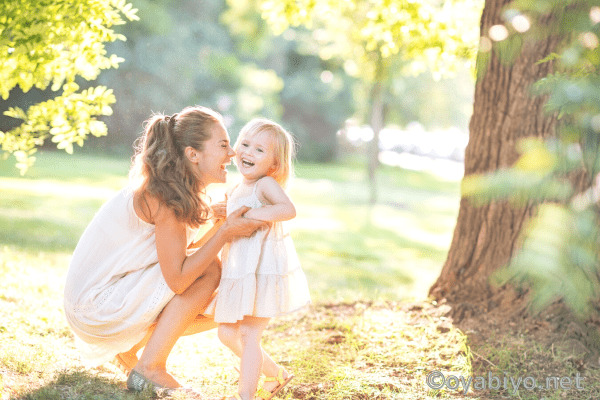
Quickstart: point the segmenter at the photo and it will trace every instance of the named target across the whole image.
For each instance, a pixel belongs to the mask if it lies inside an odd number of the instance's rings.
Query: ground
[[[320,400],[529,399],[600,399],[599,358],[588,351],[586,329],[568,322],[557,308],[534,320],[512,301],[501,303],[492,313],[479,312],[475,306],[440,304],[422,298],[439,273],[451,240],[458,207],[459,182],[441,180],[432,175],[391,168],[382,170],[382,203],[371,209],[366,202],[368,190],[363,184],[360,165],[299,165],[293,196],[300,212],[292,233],[310,283],[314,304],[309,311],[272,320],[263,343],[272,356],[297,375],[278,399]],[[64,319],[62,308],[64,281],[72,252],[83,230],[103,202],[124,184],[129,162],[124,159],[86,155],[76,156],[40,152],[36,165],[25,178],[15,174],[13,165],[0,165],[0,371],[0,399],[149,399],[150,393],[137,394],[126,391],[124,374],[110,364],[97,368],[86,367],[81,360],[72,333]],[[180,339],[169,358],[168,368],[182,383],[199,388],[206,400],[235,391],[237,361],[212,332]],[[546,377],[562,377],[574,384],[579,372],[583,389],[525,390],[527,376],[545,382]],[[518,393],[508,389],[482,390],[473,385],[489,375],[511,378],[520,385]],[[465,394],[464,383],[451,381],[438,390],[427,386],[427,376],[434,378],[432,384],[441,383],[434,371],[471,383]]]
[[[507,398],[530,399],[591,399],[600,397],[598,359],[585,358],[589,353],[578,338],[578,330],[572,325],[565,330],[559,317],[549,314],[542,318],[500,318],[499,312],[467,318],[456,324],[450,316],[452,307],[430,301],[414,302],[388,302],[365,302],[316,305],[303,314],[273,320],[264,340],[265,348],[280,362],[295,373],[296,377],[280,397],[284,399],[350,399],[354,400],[405,399],[503,399]],[[133,398],[150,398],[148,392],[137,395],[125,391],[125,376],[111,364],[96,369],[85,369],[78,361],[72,338],[63,341],[65,349],[55,365],[46,365],[45,370],[22,373],[1,365],[4,387],[3,398],[18,399]],[[177,395],[173,398],[187,399],[216,398],[235,389],[235,360],[217,341],[213,331],[195,337],[183,338],[177,346],[170,360],[170,368],[185,384],[200,388],[203,396]],[[551,378],[549,388],[528,390],[534,378],[537,386],[546,385],[546,380],[553,377],[563,378],[562,389]],[[431,387],[442,383],[441,376],[432,375],[436,370],[443,374],[446,385],[438,390]],[[513,389],[517,383],[520,387],[517,393]],[[448,380],[454,375],[459,381]],[[428,376],[433,379],[428,387]],[[489,390],[489,384],[498,389]]]

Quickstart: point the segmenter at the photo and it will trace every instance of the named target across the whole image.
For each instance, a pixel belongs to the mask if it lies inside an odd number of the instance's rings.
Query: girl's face
[[[197,151],[194,158],[190,158],[191,161],[196,163],[201,175],[201,180],[204,185],[215,183],[225,183],[227,176],[226,166],[231,163],[231,159],[235,154],[230,145],[230,141],[228,133],[221,123],[216,123],[212,130],[211,138],[204,142],[204,147],[202,151]]]
[[[273,139],[268,132],[262,132],[258,134],[243,137],[236,150],[236,162],[238,169],[245,179],[247,183],[253,182],[265,176],[269,175],[276,169],[275,144]]]

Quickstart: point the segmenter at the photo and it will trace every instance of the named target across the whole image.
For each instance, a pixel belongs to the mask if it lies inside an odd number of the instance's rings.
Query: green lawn
[[[368,206],[368,189],[365,184],[364,171],[358,167],[340,165],[302,164],[297,166],[297,176],[291,188],[291,195],[297,205],[298,217],[289,225],[302,262],[309,279],[313,297],[317,302],[381,298],[393,300],[424,297],[429,286],[438,274],[450,241],[458,206],[458,182],[444,182],[430,175],[390,168],[383,168],[380,178],[380,203],[373,207]],[[36,163],[25,177],[20,177],[9,160],[0,163],[0,245],[4,249],[26,257],[47,255],[58,261],[52,265],[58,275],[65,275],[70,254],[84,229],[102,203],[126,183],[129,160],[86,155],[82,156],[49,152],[40,154]],[[210,194],[216,201],[222,198],[225,185],[211,187]],[[232,171],[229,179],[232,184],[240,177]]]
[[[265,345],[279,361],[291,366],[298,376],[297,382],[284,394],[285,398],[328,399],[397,399],[401,365],[385,352],[389,341],[399,337],[403,322],[396,321],[397,329],[387,330],[384,319],[391,315],[386,302],[425,298],[429,287],[439,272],[449,245],[458,207],[459,183],[443,181],[431,175],[383,167],[380,176],[380,202],[372,208],[367,204],[368,190],[361,166],[300,164],[290,192],[299,213],[290,228],[309,282],[315,306],[309,313],[275,321],[265,340]],[[0,162],[0,380],[1,398],[54,399],[89,398],[139,398],[123,390],[123,378],[111,371],[84,368],[62,314],[62,289],[71,254],[82,232],[102,203],[127,182],[129,160],[96,156],[41,152],[33,168],[22,178],[9,160]],[[234,358],[218,341],[214,331],[195,337],[181,339],[169,360],[170,368],[183,382],[201,386],[215,396],[235,386]],[[225,184],[211,188],[210,195],[217,201],[223,196]],[[460,332],[453,331],[453,345],[461,348]],[[345,303],[359,304],[345,310],[336,306]],[[381,306],[366,310],[365,305],[373,302]],[[412,335],[418,337],[424,328],[416,327]],[[403,355],[407,348],[395,346],[394,350]],[[234,183],[239,177],[232,171],[229,182]],[[377,332],[377,342],[370,341],[370,335]],[[356,361],[364,367],[354,371]],[[423,369],[414,379],[422,379]]]

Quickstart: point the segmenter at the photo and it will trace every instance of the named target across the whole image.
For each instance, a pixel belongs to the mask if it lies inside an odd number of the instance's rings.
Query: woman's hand
[[[226,201],[222,201],[222,202],[215,203],[211,205],[211,210],[212,208],[213,215],[212,219],[215,220],[225,219],[226,217]]]
[[[246,218],[242,215],[252,208],[245,206],[243,206],[230,214],[227,218],[225,223],[222,228],[223,228],[228,242],[236,237],[247,237],[253,234],[256,230],[269,227],[269,224],[263,221]]]

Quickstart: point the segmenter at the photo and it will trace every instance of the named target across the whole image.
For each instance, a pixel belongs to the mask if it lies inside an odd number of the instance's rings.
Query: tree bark
[[[556,49],[559,38],[551,37],[539,41],[524,43],[520,54],[512,64],[501,61],[492,50],[484,75],[476,81],[473,114],[470,123],[470,135],[465,154],[465,175],[478,174],[509,167],[515,162],[518,156],[515,146],[520,139],[533,136],[546,138],[555,134],[556,118],[544,112],[545,99],[533,96],[530,92],[531,85],[552,71],[552,63],[536,63]],[[450,250],[440,275],[430,290],[430,295],[437,299],[444,298],[457,305],[467,305],[470,310],[486,311],[498,304],[503,296],[509,295],[509,288],[494,288],[489,283],[489,277],[496,270],[507,263],[518,246],[518,239],[524,224],[533,213],[534,205],[516,209],[506,202],[496,201],[481,207],[474,207],[467,198],[462,198]],[[486,36],[491,26],[503,23],[502,16],[503,7],[512,0],[486,0],[481,21],[481,36]]]

